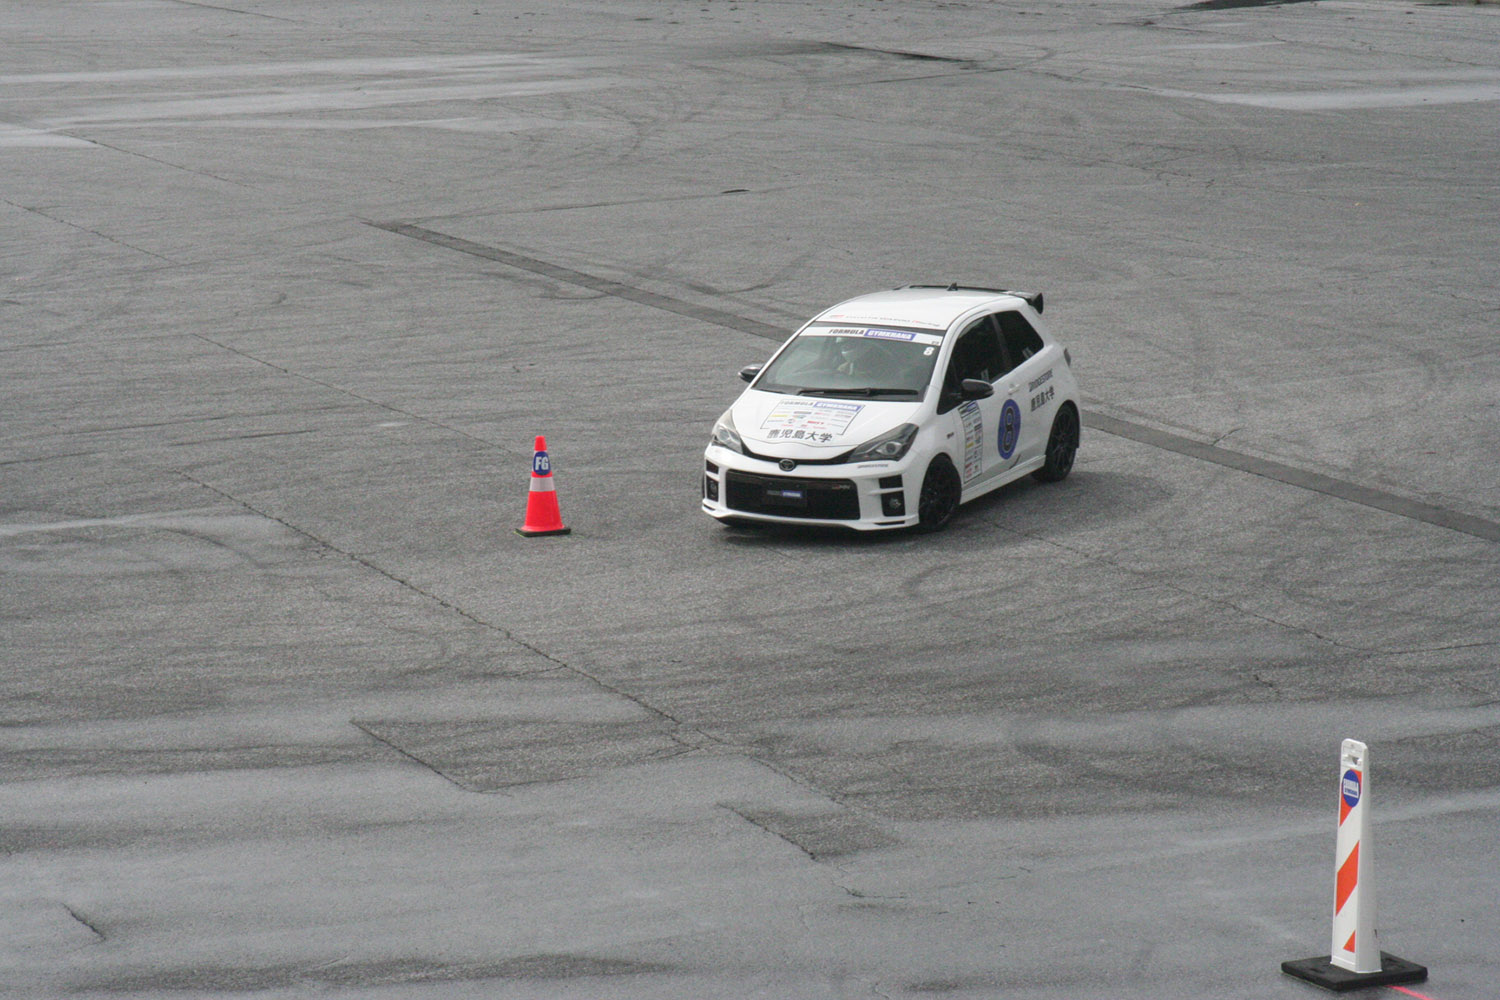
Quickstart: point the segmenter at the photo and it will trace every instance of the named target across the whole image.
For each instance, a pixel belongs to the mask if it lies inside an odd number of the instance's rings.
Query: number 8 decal
[[[1018,404],[1013,400],[1007,400],[1002,408],[999,422],[998,443],[1000,458],[1009,460],[1016,449],[1021,422],[1021,415]]]

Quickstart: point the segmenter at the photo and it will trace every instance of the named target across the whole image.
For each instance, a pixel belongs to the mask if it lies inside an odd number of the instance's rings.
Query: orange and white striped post
[[[1421,982],[1427,978],[1427,969],[1379,950],[1375,926],[1368,747],[1358,740],[1344,739],[1340,751],[1338,818],[1331,955],[1281,963],[1283,972],[1337,992],[1363,987]]]
[[[1359,974],[1379,972],[1382,966],[1375,930],[1375,904],[1372,877],[1361,877],[1373,871],[1371,859],[1370,812],[1367,805],[1367,747],[1359,741],[1347,739],[1341,744],[1339,800],[1339,820],[1336,842],[1337,870],[1335,884],[1331,961],[1337,966]]]

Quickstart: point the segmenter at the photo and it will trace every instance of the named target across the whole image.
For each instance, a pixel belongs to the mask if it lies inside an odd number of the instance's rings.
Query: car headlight
[[[874,461],[895,461],[901,459],[907,453],[916,437],[918,427],[914,424],[906,423],[879,437],[864,443],[848,454],[847,462]]]
[[[717,445],[742,454],[744,453],[743,443],[733,422],[730,412],[726,411],[724,415],[716,422],[711,434],[711,444]]]

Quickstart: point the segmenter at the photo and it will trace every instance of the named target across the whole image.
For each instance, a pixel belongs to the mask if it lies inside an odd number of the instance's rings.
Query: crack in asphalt
[[[68,914],[76,921],[95,935],[101,941],[108,941],[107,937],[101,929],[75,909],[67,904],[61,904]]]

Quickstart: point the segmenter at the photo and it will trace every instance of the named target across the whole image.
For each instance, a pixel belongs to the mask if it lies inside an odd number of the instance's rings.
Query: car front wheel
[[[1071,470],[1080,440],[1080,420],[1077,410],[1069,403],[1061,407],[1054,419],[1046,449],[1044,465],[1032,474],[1036,479],[1045,482],[1055,482],[1064,479]]]
[[[962,487],[957,471],[950,460],[944,455],[939,455],[931,462],[924,477],[919,498],[917,531],[934,532],[944,529],[952,518],[959,504]]]

